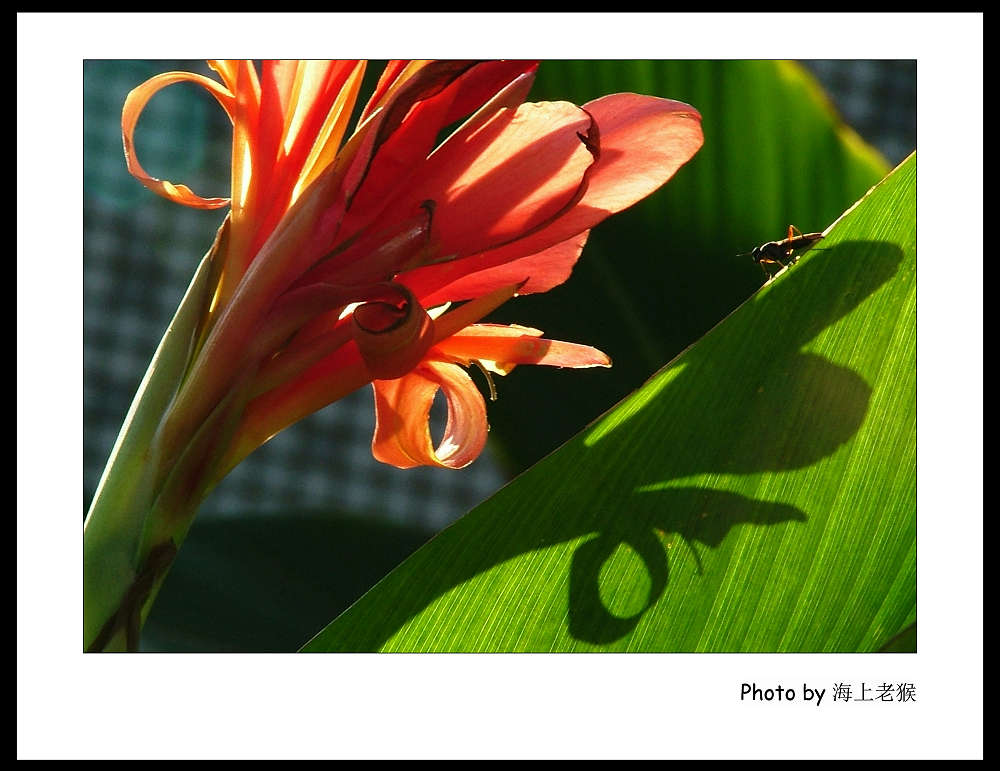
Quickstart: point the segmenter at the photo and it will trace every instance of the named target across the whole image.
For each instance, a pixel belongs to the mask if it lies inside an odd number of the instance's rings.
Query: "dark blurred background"
[[[563,287],[541,298],[525,298],[498,320],[537,326],[556,338],[596,344],[615,358],[618,380],[599,380],[599,375],[523,367],[498,382],[500,401],[488,407],[496,438],[473,466],[458,472],[434,469],[399,470],[377,463],[369,452],[375,412],[368,387],[300,422],[259,449],[224,480],[206,502],[146,627],[146,650],[291,650],[357,597],[416,547],[608,408],[751,294],[760,283],[759,271],[742,256],[731,271],[728,261],[766,239],[780,237],[788,220],[774,220],[750,236],[719,232],[717,260],[686,258],[693,264],[670,272],[677,298],[667,302],[662,293],[630,307],[641,321],[663,305],[673,331],[632,359],[619,357],[613,336],[602,340],[601,308],[588,313],[593,331],[554,311],[570,300]],[[160,338],[225,213],[197,211],[172,204],[142,187],[125,171],[120,132],[121,107],[127,92],[151,76],[174,69],[212,74],[203,61],[92,61],[84,63],[84,507],[86,511],[131,400]],[[228,195],[231,127],[223,111],[202,89],[182,84],[160,91],[148,106],[137,131],[138,154],[149,173],[186,184],[202,195]],[[894,166],[916,148],[916,61],[802,61],[822,85],[840,116]],[[593,238],[580,263],[593,262],[569,280],[585,290],[588,282],[610,282],[600,272],[602,245]],[[592,95],[563,93],[557,75],[548,80],[544,63],[531,100],[564,98],[581,103]],[[631,90],[688,100],[704,112],[708,144],[711,107],[666,84],[663,92],[623,87],[616,81],[595,94]],[[630,229],[650,214],[629,212],[600,227]],[[720,285],[708,306],[688,288],[708,281]],[[792,219],[793,205],[780,210],[804,230],[820,230],[832,220]],[[726,63],[691,63],[698,79],[725,71]],[[780,103],[760,108],[795,121],[797,104]],[[804,186],[826,184],[812,169],[804,169]],[[864,192],[864,186],[835,208],[831,218]],[[289,606],[308,608],[289,622]],[[665,235],[650,231],[654,252]],[[683,304],[689,301],[705,309],[700,316]],[[738,119],[750,125],[762,116],[747,114]],[[693,251],[701,245],[680,243],[674,249]],[[369,80],[381,70],[372,63]],[[536,404],[523,395],[537,392]]]

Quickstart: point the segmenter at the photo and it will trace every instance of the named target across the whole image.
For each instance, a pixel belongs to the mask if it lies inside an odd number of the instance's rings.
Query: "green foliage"
[[[684,101],[696,107],[703,116],[704,146],[660,191],[595,228],[569,282],[547,294],[516,299],[499,310],[494,320],[526,324],[544,330],[547,337],[591,344],[611,355],[613,369],[571,373],[540,367],[524,367],[499,384],[500,399],[490,406],[491,441],[512,472],[523,471],[644,382],[651,374],[710,329],[763,284],[764,275],[745,253],[764,242],[783,237],[791,223],[805,232],[822,230],[889,172],[886,163],[841,122],[812,76],[796,63],[768,61],[546,61],[541,64],[530,100],[568,100],[580,105],[606,94],[629,91]]]
[[[212,262],[210,251],[203,259],[182,301],[149,366],[120,432],[108,466],[85,521],[84,544],[84,644],[88,648],[98,637],[102,626],[118,606],[136,575],[145,556],[140,551],[146,515],[152,502],[151,471],[148,455],[143,449],[149,446],[156,431],[160,417],[177,388],[177,373],[186,359],[196,333],[200,313],[205,302]]]
[[[899,479],[869,457],[871,468],[852,462],[856,449],[875,442],[889,395],[880,376],[880,354],[905,371],[907,337],[884,339],[901,310],[884,296],[909,271],[907,249],[872,219],[870,232],[836,230],[794,269],[779,278],[676,363],[562,450],[442,534],[312,643],[312,649],[501,650],[761,650],[876,649],[910,619],[857,570],[896,575],[896,594],[912,591],[912,505],[898,502],[886,518],[865,509],[866,499],[913,484],[905,453],[892,460]],[[570,281],[545,295],[517,298],[492,319],[541,327],[549,337],[592,344],[612,355],[614,368],[570,372],[525,366],[497,382],[500,398],[489,407],[492,446],[514,473],[528,468],[628,394],[755,293],[765,278],[746,253],[760,243],[782,237],[791,222],[804,231],[822,230],[886,174],[887,166],[838,119],[808,72],[789,62],[544,62],[530,99],[585,102],[609,93],[629,91],[684,100],[702,112],[706,145],[661,191],[595,228]],[[419,532],[380,526],[357,538],[357,518],[308,516],[305,542],[290,532],[303,518],[280,513],[234,528],[232,522],[196,522],[147,624],[148,649],[275,650],[292,648],[346,606],[426,538]],[[825,590],[831,572],[858,580],[855,594]],[[818,547],[842,555],[801,577]],[[749,603],[744,615],[726,617],[719,609],[727,602]],[[869,329],[859,320],[866,310],[885,315]],[[877,339],[863,346],[851,342],[865,329]],[[851,538],[861,538],[865,548],[850,553]],[[739,594],[743,582],[755,586],[758,594]],[[454,636],[468,617],[468,636]],[[699,604],[715,595],[720,607]]]
[[[916,161],[913,155],[837,223],[819,245],[611,411],[422,548],[312,641],[305,650],[466,651],[876,651],[915,619],[916,587],[916,366]]]

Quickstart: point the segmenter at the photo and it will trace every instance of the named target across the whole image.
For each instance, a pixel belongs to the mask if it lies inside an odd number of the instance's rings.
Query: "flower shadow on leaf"
[[[769,360],[768,383],[747,382],[740,361],[722,354],[727,326],[716,329],[680,358],[678,375],[662,369],[641,394],[647,400],[622,422],[612,413],[526,473],[550,479],[545,499],[522,500],[519,484],[509,486],[441,534],[379,584],[381,617],[366,616],[363,602],[346,612],[308,645],[305,650],[377,651],[405,628],[407,622],[442,595],[475,576],[517,556],[584,537],[571,556],[565,612],[571,637],[600,646],[626,637],[661,598],[670,580],[667,559],[659,534],[678,533],[692,549],[718,547],[734,527],[807,521],[807,513],[789,505],[753,499],[717,489],[681,486],[683,478],[702,473],[747,474],[805,468],[834,453],[853,437],[865,419],[872,389],[856,372],[799,349],[814,337],[858,306],[894,275],[903,255],[895,245],[876,242],[861,244],[867,256],[863,265],[847,257],[857,254],[858,242],[828,248],[822,257],[796,266],[797,280],[777,284],[743,308],[760,344],[747,354]],[[617,618],[604,607],[599,595],[599,572],[604,561],[620,544],[627,544],[645,561],[651,582],[648,600],[640,612]],[[789,321],[795,293],[812,281],[822,281],[827,305],[816,307],[810,324],[795,326]],[[613,495],[595,504],[589,486],[576,483],[590,477],[607,479]],[[682,418],[693,411],[703,419],[697,435],[681,435],[690,424]],[[622,428],[642,417],[642,439],[636,447],[635,433]],[[391,646],[393,650],[409,650],[404,633]],[[697,444],[698,453],[677,452],[684,444]],[[794,409],[787,404],[785,394],[795,394]],[[648,392],[658,381],[663,384],[652,398]],[[718,382],[732,384],[728,390],[711,387]]]
[[[625,518],[610,523],[597,537],[576,549],[571,568],[569,624],[571,636],[596,644],[612,642],[630,632],[667,587],[668,568],[665,550],[650,548],[654,532],[677,533],[692,548],[700,575],[702,569],[696,542],[715,549],[734,526],[745,524],[764,525],[807,520],[807,514],[792,506],[744,497],[718,489],[683,487],[672,481],[702,474],[748,474],[805,468],[832,454],[858,431],[866,414],[872,388],[856,373],[814,354],[800,352],[800,348],[835,321],[845,316],[894,274],[903,255],[894,245],[871,243],[869,260],[863,265],[837,258],[849,252],[843,245],[829,249],[822,259],[799,266],[800,281],[776,285],[768,301],[754,301],[746,312],[755,315],[746,322],[757,329],[761,345],[751,354],[769,359],[768,381],[750,384],[741,375],[741,364],[723,353],[725,335],[707,335],[685,360],[685,369],[666,383],[662,396],[611,429],[599,422],[584,443],[614,454],[628,453],[629,432],[622,427],[641,415],[651,431],[685,423],[683,414],[691,409],[691,403],[669,397],[671,392],[713,394],[698,402],[699,432],[684,440],[697,446],[697,453],[669,453],[669,469],[658,468],[655,462],[643,464],[659,478],[637,485]],[[646,607],[624,619],[613,615],[599,601],[599,572],[604,560],[622,543],[630,544],[643,558],[653,582]],[[824,280],[829,307],[817,308],[810,324],[795,327],[788,321],[795,299],[787,295],[811,280]],[[731,391],[712,387],[718,383],[733,383]],[[794,409],[786,406],[788,396],[794,395]]]
[[[570,569],[568,626],[571,637],[596,644],[609,644],[631,632],[648,609],[660,599],[669,582],[669,565],[662,537],[667,531],[677,532],[694,553],[701,572],[696,542],[716,549],[733,526],[744,524],[767,525],[791,521],[805,521],[806,516],[793,506],[757,501],[750,507],[745,497],[718,490],[697,488],[671,488],[652,496],[641,497],[626,517],[613,521],[596,537],[580,545],[574,552]],[[649,593],[643,608],[626,616],[619,616],[606,607],[601,597],[601,567],[622,544],[630,546],[643,560],[650,577]],[[675,512],[692,512],[687,521],[678,522]]]

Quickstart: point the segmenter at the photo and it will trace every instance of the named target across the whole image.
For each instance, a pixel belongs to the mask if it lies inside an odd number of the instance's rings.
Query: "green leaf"
[[[567,440],[584,425],[642,384],[652,373],[701,336],[760,287],[764,275],[746,254],[757,245],[783,236],[791,223],[805,232],[822,230],[886,174],[890,167],[838,118],[815,79],[797,63],[774,61],[544,61],[540,66],[530,100],[568,100],[580,105],[611,92],[633,92],[687,101],[703,115],[704,146],[660,191],[595,228],[569,282],[543,295],[520,298],[495,313],[494,321],[520,323],[542,329],[547,337],[591,344],[611,355],[613,369],[569,373],[542,367],[522,368],[498,385],[501,399],[490,407],[491,446],[518,473]]]
[[[839,220],[822,242],[614,409],[418,551],[307,645],[308,651],[876,651],[916,618],[915,433],[916,161],[913,155]]]
[[[885,645],[878,652],[887,653],[912,653],[917,651],[917,628],[916,621],[893,638]]]
[[[152,444],[156,431],[184,373],[209,299],[218,239],[203,258],[175,314],[163,336],[134,398],[100,481],[84,525],[84,645],[88,647],[114,612],[135,578],[143,554],[139,553],[143,531],[153,498],[151,486]],[[224,224],[216,239],[223,238],[227,228]]]

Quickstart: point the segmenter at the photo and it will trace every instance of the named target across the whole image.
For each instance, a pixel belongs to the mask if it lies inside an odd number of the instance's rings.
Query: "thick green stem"
[[[150,604],[155,590],[162,582],[177,552],[177,548],[173,541],[168,541],[151,550],[142,567],[127,590],[117,609],[100,629],[94,640],[87,648],[88,652],[120,650],[134,651],[138,650],[139,636],[146,611]]]
[[[213,247],[201,263],[174,317],[164,335],[134,399],[99,485],[84,525],[84,648],[90,650],[109,620],[118,613],[123,601],[143,574],[150,551],[143,547],[143,537],[155,500],[154,480],[158,464],[158,452],[154,445],[154,438],[187,367],[196,334],[208,303]],[[113,640],[108,640],[110,647],[118,647]]]

